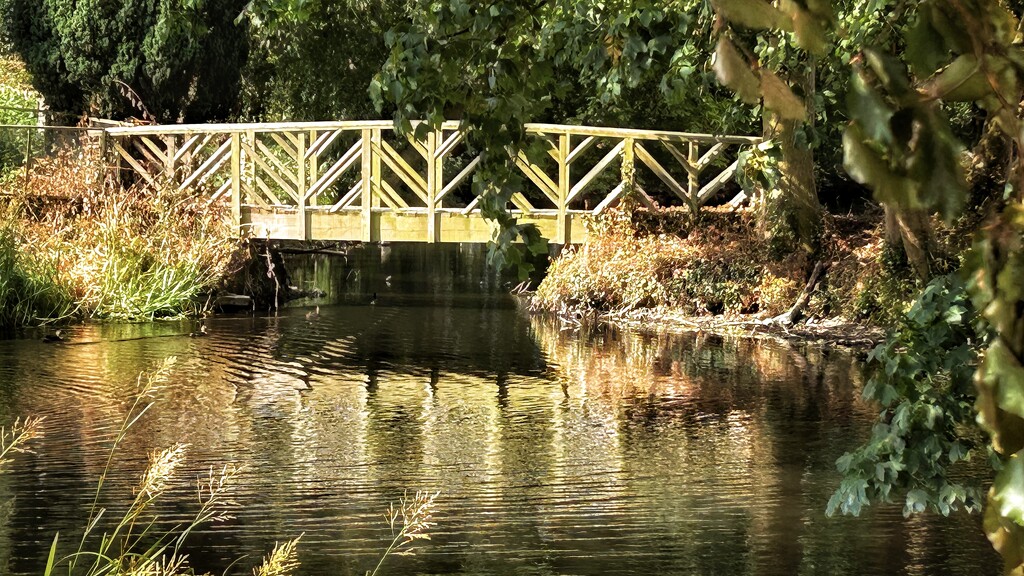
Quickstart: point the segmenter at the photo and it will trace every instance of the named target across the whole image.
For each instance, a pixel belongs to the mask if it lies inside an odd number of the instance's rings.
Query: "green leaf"
[[[719,39],[716,49],[713,68],[720,83],[735,92],[743,102],[750,104],[756,104],[761,97],[760,86],[757,78],[751,70],[749,65],[741,56],[731,41],[723,35]]]
[[[794,31],[797,43],[800,47],[815,55],[821,55],[825,53],[827,46],[825,36],[825,25],[822,19],[808,11],[795,7],[793,18]]]
[[[807,116],[807,111],[803,101],[797,95],[793,93],[789,86],[769,70],[761,69],[761,87],[765,107],[774,111],[783,119],[805,121]]]
[[[930,16],[930,11],[922,7],[917,21],[908,31],[906,37],[906,57],[914,74],[921,78],[925,78],[933,74],[948,57],[948,51],[941,35],[932,24]]]
[[[866,82],[860,73],[854,72],[851,79],[851,89],[848,94],[847,101],[850,115],[863,128],[864,136],[871,140],[888,144],[893,141],[893,134],[889,124],[894,112]]]
[[[881,202],[889,202],[904,206],[916,206],[918,202],[914,183],[904,176],[894,173],[882,157],[864,142],[863,131],[857,123],[852,123],[843,134],[844,167],[849,175],[856,181],[872,188],[875,198]]]
[[[793,31],[793,22],[787,15],[764,0],[712,0],[712,6],[718,14],[730,22],[751,29],[774,29],[786,31]]]
[[[44,576],[51,576],[54,566],[56,553],[58,544],[59,532],[58,531],[55,535],[49,551],[47,562],[44,571]]]
[[[999,514],[1020,526],[1024,526],[1024,461],[1020,452],[1010,457],[1003,468],[996,477],[991,490],[991,502],[997,509]]]

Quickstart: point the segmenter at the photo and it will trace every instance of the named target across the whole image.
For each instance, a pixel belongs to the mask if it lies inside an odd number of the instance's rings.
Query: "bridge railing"
[[[469,179],[481,162],[480,154],[467,150],[459,123],[450,121],[420,137],[400,138],[387,120],[298,123],[143,126],[105,129],[103,143],[109,157],[129,173],[149,184],[208,189],[212,201],[230,204],[234,225],[268,237],[304,239],[443,241],[487,241],[493,229],[478,216],[477,199],[470,190]],[[514,161],[528,183],[511,198],[511,209],[520,219],[537,223],[546,237],[557,243],[577,243],[584,237],[582,217],[603,212],[630,189],[647,205],[676,201],[697,209],[734,177],[738,147],[759,143],[760,138],[563,125],[529,124],[526,131],[544,153],[539,161],[522,152]]]

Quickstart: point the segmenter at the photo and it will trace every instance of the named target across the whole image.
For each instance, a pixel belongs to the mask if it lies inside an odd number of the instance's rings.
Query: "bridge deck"
[[[467,149],[459,123],[449,121],[419,137],[401,138],[387,121],[299,123],[175,125],[104,128],[101,138],[102,149],[117,165],[147,185],[206,191],[212,201],[230,205],[233,222],[240,232],[276,239],[449,242],[487,242],[495,230],[481,215],[468,180],[480,163],[480,152]],[[646,171],[646,181],[655,183],[693,210],[707,201],[733,177],[737,166],[735,155],[740,146],[760,143],[756,137],[542,124],[529,124],[526,132],[536,143],[533,154],[520,153],[513,161],[525,179],[523,189],[512,196],[510,207],[522,222],[536,223],[545,237],[556,243],[579,243],[586,239],[585,218],[603,212],[630,189],[643,204],[656,205],[636,177],[638,170]]]

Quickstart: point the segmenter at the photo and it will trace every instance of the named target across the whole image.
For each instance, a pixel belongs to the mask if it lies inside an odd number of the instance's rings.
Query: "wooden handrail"
[[[233,221],[240,231],[257,225],[256,218],[290,238],[369,240],[391,238],[410,239],[400,227],[423,220],[421,241],[451,241],[463,237],[450,231],[455,216],[478,214],[477,200],[464,207],[454,206],[453,193],[479,167],[481,155],[462,159],[465,165],[455,173],[445,173],[446,162],[466,147],[462,122],[448,121],[425,132],[417,122],[420,135],[396,139],[384,136],[395,132],[390,120],[125,126],[102,129],[101,136],[110,140],[115,161],[153,186],[170,179],[182,189],[207,183],[217,190],[216,198],[230,201]],[[526,125],[526,133],[547,143],[544,158],[534,159],[520,151],[512,161],[534,192],[518,191],[510,202],[524,218],[546,218],[555,224],[550,239],[568,244],[580,237],[579,225],[571,224],[585,213],[599,213],[631,191],[647,206],[655,203],[632,179],[636,167],[648,169],[669,192],[695,211],[735,175],[736,164],[730,150],[762,142],[757,136],[703,134],[657,130],[531,123]],[[459,223],[476,242],[491,237],[487,227]],[[389,220],[380,214],[405,214],[414,220]],[[325,216],[335,216],[346,224],[325,224]],[[282,220],[281,210],[294,209],[295,215]],[[608,187],[593,192],[599,181]],[[609,180],[609,171],[620,172]]]

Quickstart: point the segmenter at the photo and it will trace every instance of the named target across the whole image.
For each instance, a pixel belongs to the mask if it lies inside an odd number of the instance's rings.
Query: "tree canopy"
[[[123,2],[78,2],[71,0],[1,0],[0,9],[6,37],[25,62],[36,87],[53,110],[118,118],[136,117],[166,122],[227,119],[236,111],[241,79],[241,70],[248,54],[249,36],[247,24],[234,22],[246,3],[241,0],[130,0]]]

